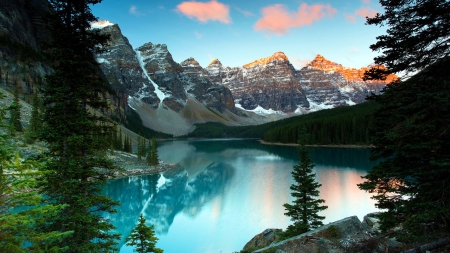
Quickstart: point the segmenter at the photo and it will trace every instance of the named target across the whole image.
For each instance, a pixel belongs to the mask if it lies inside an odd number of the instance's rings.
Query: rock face
[[[188,105],[188,99],[194,99],[202,103],[206,106],[215,109],[220,112],[228,110],[235,113],[235,108],[231,92],[226,88],[220,85],[215,85],[209,80],[207,72],[192,58],[190,58],[180,64],[176,63],[173,59],[165,44],[159,44],[147,43],[134,50],[129,43],[127,38],[122,35],[120,28],[116,25],[102,27],[102,32],[106,34],[110,34],[111,38],[108,47],[108,52],[97,55],[97,60],[106,76],[115,89],[120,91],[120,94],[127,94],[129,99],[136,101],[145,103],[156,109],[162,106],[178,113]]]
[[[299,106],[310,107],[305,95],[295,75],[295,70],[286,57],[283,52],[278,52],[269,57],[261,59],[245,65],[241,68],[223,68],[218,60],[213,61],[206,69],[210,75],[210,79],[217,84],[221,84],[229,88],[232,92],[236,104],[247,110],[253,110],[259,107],[267,110],[271,109],[275,111],[294,112]]]
[[[246,244],[243,249],[244,250],[248,250],[261,248],[269,246],[269,245],[274,242],[279,238],[276,234],[282,232],[282,230],[280,229],[266,229],[261,233],[255,236],[248,242]]]
[[[267,250],[272,250],[269,252],[301,253],[318,252],[329,252],[342,253],[346,252],[346,248],[349,244],[354,243],[368,239],[370,235],[366,232],[368,231],[359,220],[356,216],[352,216],[323,226],[319,228],[297,236],[285,240],[271,245],[267,247],[256,250],[255,253],[265,252]]]
[[[51,68],[39,57],[39,52],[42,41],[46,39],[48,35],[43,21],[42,16],[51,12],[51,8],[46,0],[2,0],[0,6],[0,85],[11,89],[16,83],[20,87],[22,92],[31,94],[35,88],[36,84],[41,81],[43,77],[51,72]]]
[[[253,110],[258,109],[268,111],[276,111],[286,113],[301,113],[340,106],[344,106],[364,102],[367,95],[373,93],[378,94],[381,90],[394,76],[385,81],[363,81],[362,77],[367,68],[356,69],[352,68],[346,68],[339,64],[330,61],[319,55],[303,69],[295,70],[284,53],[278,52],[269,57],[260,59],[240,67],[235,68],[223,67],[218,59],[213,60],[206,69],[212,82],[226,86],[232,91],[236,104],[246,110]]]

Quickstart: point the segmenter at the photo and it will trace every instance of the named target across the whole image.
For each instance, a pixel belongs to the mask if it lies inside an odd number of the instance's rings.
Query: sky
[[[119,26],[123,34],[129,41],[133,48],[137,48],[148,42],[155,44],[166,44],[174,60],[179,63],[192,56],[205,68],[213,59],[218,58],[224,66],[237,67],[261,58],[268,57],[277,52],[284,52],[296,69],[301,69],[319,53],[329,60],[339,63],[346,67],[358,68],[368,66],[379,53],[373,51],[368,47],[376,42],[376,37],[385,34],[385,28],[365,24],[365,16],[373,17],[377,12],[384,12],[377,0],[327,0],[323,1],[311,0],[178,0],[103,0],[102,2],[91,7],[93,14],[100,20],[107,20]]]

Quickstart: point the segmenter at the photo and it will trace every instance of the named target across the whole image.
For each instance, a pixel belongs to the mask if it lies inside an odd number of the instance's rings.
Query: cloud
[[[132,5],[129,10],[129,13],[133,15],[139,17],[139,16],[143,16],[146,14],[142,14],[144,13],[138,11],[136,6],[134,5]]]
[[[177,6],[176,10],[182,13],[190,18],[197,18],[200,22],[205,23],[210,20],[214,21],[216,20],[223,23],[227,24],[231,23],[231,19],[229,15],[229,7],[221,3],[216,0],[212,0],[206,3],[200,2],[196,2],[195,0],[188,2],[183,2]]]
[[[372,9],[369,7],[361,7],[354,12],[354,14],[349,14],[345,15],[346,19],[351,22],[353,23],[356,22],[357,15],[365,19],[367,17],[372,18],[376,16],[377,12],[376,10]]]
[[[371,18],[375,17],[377,13],[377,11],[372,9],[369,7],[361,7],[355,11],[355,14],[364,18],[368,17]]]
[[[252,12],[243,10],[239,8],[236,7],[237,12],[238,11],[247,17],[254,16],[254,14]]]
[[[362,0],[363,3],[368,5],[369,4],[371,3],[371,0]]]
[[[309,59],[301,59],[296,57],[292,57],[290,58],[292,63],[296,69],[300,69],[304,67],[313,60]]]
[[[194,31],[194,33],[197,39],[201,39],[204,35],[198,32],[199,31]]]
[[[318,21],[326,17],[332,17],[338,11],[329,5],[330,4],[324,5],[318,4],[309,6],[308,4],[302,3],[299,8],[297,12],[291,12],[283,5],[277,4],[263,8],[262,11],[263,17],[258,20],[254,27],[254,31],[267,31],[279,35],[283,35],[288,33],[290,29],[307,25],[311,25],[313,22]]]
[[[356,15],[352,14],[349,14],[345,15],[346,19],[351,22],[353,23],[356,22]]]

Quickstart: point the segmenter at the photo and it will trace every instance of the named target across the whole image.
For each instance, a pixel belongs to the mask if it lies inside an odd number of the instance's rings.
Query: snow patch
[[[110,63],[107,59],[103,58],[98,58],[96,59],[98,63],[102,64],[103,63],[110,64]]]
[[[145,58],[141,57],[141,52],[137,50],[136,51],[137,59],[138,59],[140,66],[148,80],[151,82],[155,89],[155,92],[157,96],[160,100],[160,104],[159,105],[160,107],[163,102],[163,100],[167,97],[160,89],[159,91],[159,86],[150,78],[146,69],[145,68],[144,59]],[[139,95],[139,99],[142,99],[144,96],[145,98],[145,92],[141,91],[143,90],[148,86],[144,83],[143,87],[137,92],[137,94],[140,93]]]
[[[331,105],[326,105],[325,103],[319,104],[314,102],[309,99],[307,99],[310,105],[310,111],[317,111],[325,109],[329,109],[334,108],[334,106],[330,104]]]
[[[239,104],[235,104],[235,107],[246,111],[253,112],[260,115],[273,115],[271,114],[287,115],[284,112],[280,111],[276,111],[272,109],[265,109],[258,105],[255,109],[251,110],[248,110],[244,108]]]
[[[167,179],[166,179],[163,174],[160,174],[160,176],[157,182],[156,189],[158,193],[159,189],[167,183],[171,181]]]
[[[91,28],[103,29],[103,28],[107,26],[111,26],[115,24],[110,22],[111,21],[105,20],[100,20],[97,22],[92,22],[91,24]]]

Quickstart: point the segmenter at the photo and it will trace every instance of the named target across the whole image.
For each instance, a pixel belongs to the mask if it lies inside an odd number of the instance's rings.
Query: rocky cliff
[[[295,75],[295,70],[286,57],[283,52],[278,52],[269,57],[257,60],[240,68],[224,68],[218,60],[213,61],[206,69],[210,75],[210,79],[217,84],[223,85],[229,88],[232,92],[236,105],[246,110],[269,110],[287,112],[294,112],[299,106],[306,107],[310,107],[305,95]]]
[[[138,113],[146,126],[156,130],[177,135],[186,133],[192,129],[193,124],[211,121],[218,121],[230,124],[238,124],[237,113],[231,91],[222,85],[215,84],[210,81],[208,72],[201,67],[195,59],[190,58],[180,64],[174,61],[170,52],[165,44],[159,44],[147,43],[133,50],[126,37],[122,36],[119,26],[106,22],[93,25],[93,27],[101,29],[102,33],[111,35],[107,52],[95,56],[112,87],[120,94],[121,100],[116,103],[121,103],[125,106],[129,106]]]
[[[351,105],[365,101],[365,97],[373,93],[378,94],[388,81],[363,81],[362,77],[367,68],[356,69],[352,68],[346,68],[339,64],[330,61],[319,55],[303,69],[296,71],[283,52],[277,52],[271,56],[254,61],[241,67],[223,67],[218,59],[213,60],[206,69],[212,82],[226,86],[231,90],[237,106],[247,110],[268,113],[295,113],[300,114],[312,111],[340,106]]]
[[[46,0],[2,0],[0,6],[0,85],[11,90],[13,86],[18,85],[23,93],[32,93],[38,82],[42,81],[43,76],[51,72],[50,67],[45,62],[40,53],[42,41],[46,39],[48,35],[42,18],[51,11],[51,8]]]

